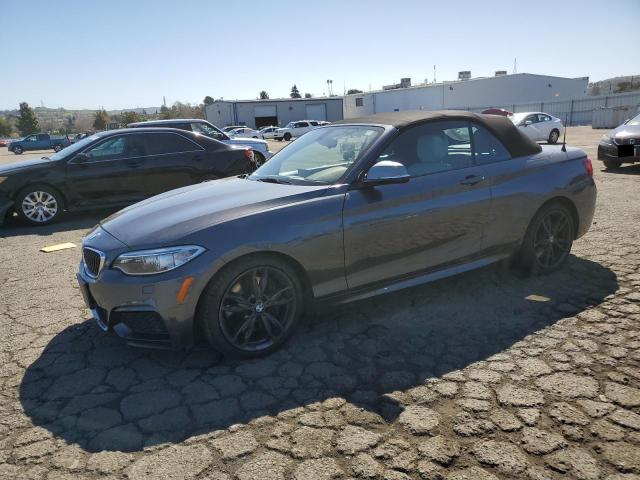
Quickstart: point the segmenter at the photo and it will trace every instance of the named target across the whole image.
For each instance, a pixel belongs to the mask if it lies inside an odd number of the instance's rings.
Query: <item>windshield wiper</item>
[[[274,176],[266,176],[264,177],[260,177],[256,178],[256,181],[266,182],[266,183],[287,184],[291,184],[292,182],[282,177]]]

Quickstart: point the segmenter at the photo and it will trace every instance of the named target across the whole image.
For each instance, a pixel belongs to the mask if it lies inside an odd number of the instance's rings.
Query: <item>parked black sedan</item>
[[[127,205],[169,190],[209,180],[247,173],[255,170],[253,152],[250,148],[229,146],[203,135],[170,128],[110,130],[87,137],[51,156],[0,166],[0,225],[10,211],[15,211],[20,219],[28,224],[41,225],[55,222],[64,210],[70,210]]]
[[[583,150],[534,144],[506,117],[452,111],[436,112],[394,112],[340,122],[306,133],[246,178],[230,178],[184,188],[145,200],[104,220],[84,240],[78,279],[86,302],[100,326],[138,344],[187,348],[201,337],[225,354],[248,357],[262,355],[278,348],[294,328],[305,305],[318,300],[364,298],[456,274],[513,257],[536,272],[548,274],[561,266],[569,254],[573,241],[587,231],[593,218],[596,196],[591,163]]]

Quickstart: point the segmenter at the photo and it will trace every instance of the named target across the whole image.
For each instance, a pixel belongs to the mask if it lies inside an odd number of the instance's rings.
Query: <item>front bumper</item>
[[[615,144],[611,144],[599,143],[597,153],[598,160],[604,161],[605,160],[612,160],[619,161],[625,163],[631,163],[640,162],[640,145],[636,145],[634,148],[634,155],[626,156],[619,156],[619,146]]]
[[[89,275],[82,260],[76,276],[84,300],[98,326],[104,331],[115,333],[132,346],[186,350],[195,344],[194,319],[198,299],[209,278],[205,273],[206,265],[201,259],[203,255],[186,264],[196,268],[195,262],[201,260],[200,268],[183,269],[186,265],[169,272],[156,275],[142,276],[128,276],[118,270],[106,268],[95,278]],[[177,296],[186,277],[193,277],[194,279],[183,302],[178,302]]]

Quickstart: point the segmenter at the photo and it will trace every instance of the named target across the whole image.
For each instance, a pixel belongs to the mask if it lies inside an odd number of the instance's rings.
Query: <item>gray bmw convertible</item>
[[[239,357],[254,357],[274,351],[291,335],[305,307],[323,299],[342,302],[388,292],[471,270],[509,258],[540,275],[559,269],[569,254],[574,240],[583,235],[591,225],[596,198],[591,161],[581,149],[538,145],[527,138],[505,117],[456,111],[386,113],[339,122],[309,132],[282,150],[251,175],[211,181],[161,194],[120,211],[97,225],[83,241],[83,256],[77,276],[85,300],[102,330],[114,332],[134,345],[186,349],[203,339],[224,354]]]

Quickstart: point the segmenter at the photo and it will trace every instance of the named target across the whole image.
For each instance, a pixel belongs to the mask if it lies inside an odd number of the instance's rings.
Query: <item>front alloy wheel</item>
[[[258,258],[238,261],[223,272],[205,290],[199,311],[199,319],[209,343],[216,349],[229,356],[249,358],[265,355],[277,349],[293,331],[302,310],[302,293],[295,271],[286,263],[274,258],[266,258],[262,261]]]
[[[556,144],[558,140],[560,135],[558,130],[557,129],[553,129],[550,133],[548,140],[548,143],[551,144]]]
[[[19,194],[16,200],[16,205],[15,209],[21,219],[26,223],[33,225],[45,225],[53,222],[60,216],[62,209],[61,200],[57,192],[47,187],[44,186],[40,187],[34,187]]]

